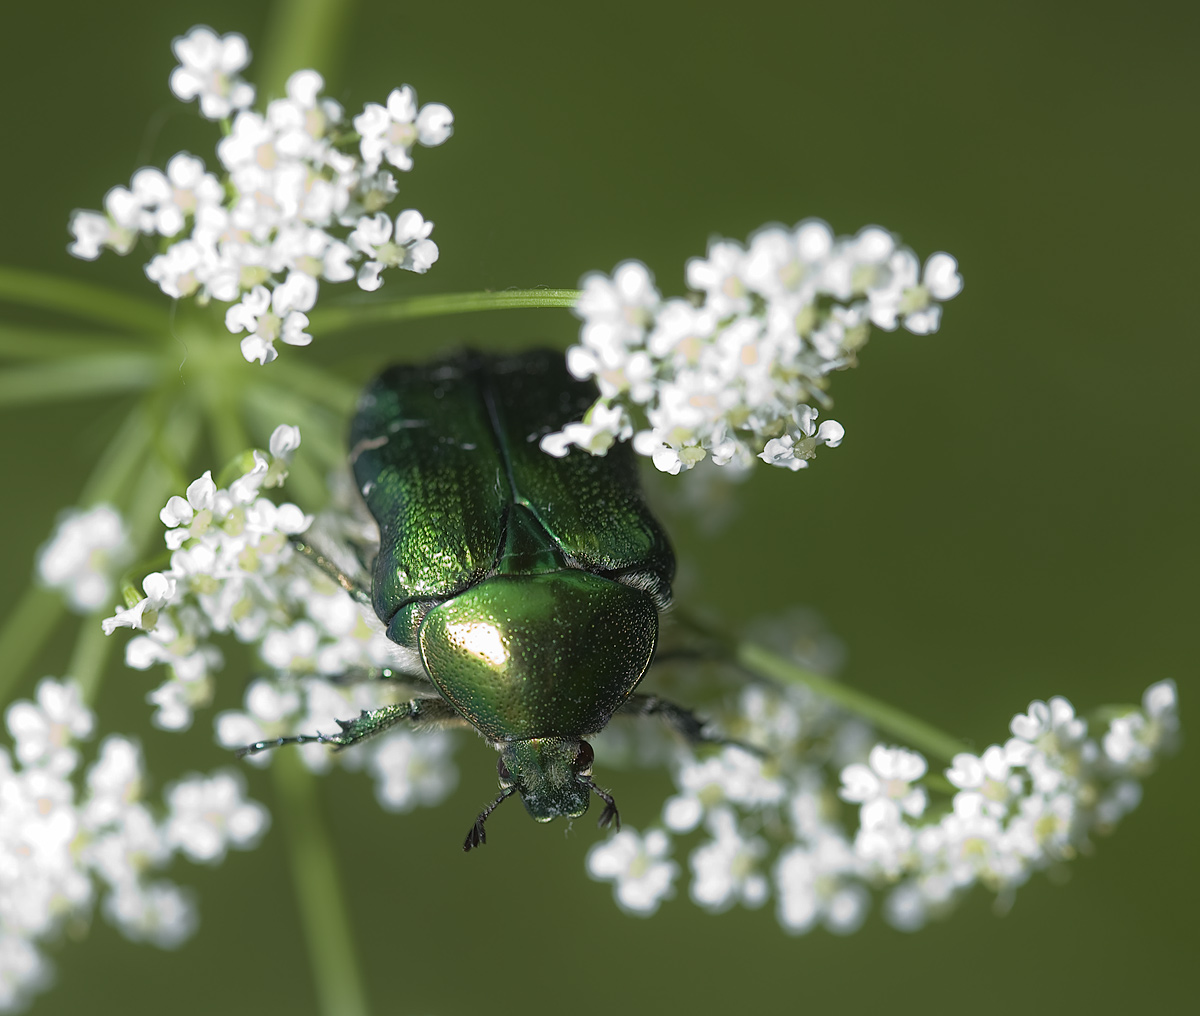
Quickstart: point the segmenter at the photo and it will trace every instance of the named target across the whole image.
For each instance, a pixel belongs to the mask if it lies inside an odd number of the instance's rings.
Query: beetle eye
[[[591,776],[592,768],[594,761],[594,752],[590,744],[585,741],[581,741],[579,750],[574,763],[574,768],[577,774],[581,776]]]
[[[499,778],[503,787],[511,786],[515,782],[502,756],[497,758],[497,770]]]

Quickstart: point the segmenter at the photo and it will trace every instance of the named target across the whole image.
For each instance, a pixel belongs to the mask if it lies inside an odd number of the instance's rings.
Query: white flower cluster
[[[301,441],[298,428],[282,424],[272,433],[267,454],[257,450],[244,456],[243,471],[225,489],[217,486],[209,471],[188,486],[185,496],[172,496],[160,514],[171,559],[168,568],[145,576],[142,596],[128,595],[128,606],[103,622],[107,634],[126,626],[138,632],[126,645],[126,665],[139,670],[166,664],[169,678],[149,695],[155,726],[179,732],[192,726],[194,710],[212,701],[215,674],[224,661],[216,639],[225,634],[253,647],[269,675],[257,678],[245,690],[243,710],[222,712],[216,719],[216,740],[230,749],[283,736],[337,731],[337,721],[398,700],[400,690],[393,680],[346,680],[377,675],[384,669],[411,670],[415,662],[385,636],[375,616],[298,552],[289,538],[309,531],[315,521],[292,503],[276,504],[262,495],[262,489],[283,484],[288,462]],[[415,735],[401,729],[336,757],[348,767],[365,767],[374,775],[378,800],[396,812],[440,802],[455,787],[458,775],[451,759],[454,737],[445,733]],[[298,748],[311,769],[322,772],[331,765],[329,748],[312,743]],[[269,765],[271,753],[249,757],[252,764]],[[348,511],[341,511],[336,526],[350,526]]]
[[[140,235],[160,238],[160,250],[145,266],[146,274],[168,297],[230,302],[225,321],[232,334],[246,333],[240,344],[246,360],[263,364],[277,357],[276,341],[298,346],[310,343],[307,312],[316,304],[320,281],[343,282],[356,277],[362,290],[379,289],[383,269],[397,267],[423,274],[438,258],[438,247],[429,237],[433,225],[411,208],[393,218],[384,211],[399,193],[393,169],[409,171],[413,146],[438,146],[453,134],[453,113],[436,102],[419,108],[411,86],[393,90],[385,106],[370,102],[351,122],[337,102],[321,95],[325,83],[315,70],[297,71],[287,82],[286,97],[270,101],[263,114],[249,110],[255,90],[236,75],[250,62],[246,40],[236,33],[221,37],[199,26],[173,44],[180,63],[170,78],[171,90],[184,102],[198,97],[202,114],[211,119],[234,118],[216,151],[224,176],[208,172],[203,161],[185,152],[174,155],[163,172],[152,167],[136,171],[128,188],[116,186],[105,195],[104,212],[76,211],[71,219],[72,255],[91,260],[106,249],[129,254]]]
[[[132,547],[128,530],[119,512],[113,506],[101,504],[87,510],[69,509],[61,513],[50,539],[39,549],[35,566],[38,579],[46,587],[60,591],[71,608],[80,613],[89,613],[111,604],[119,571],[131,561]]]
[[[96,721],[82,701],[77,684],[46,679],[39,684],[35,701],[14,701],[6,716],[16,761],[0,746],[0,1012],[18,1011],[49,979],[51,966],[37,944],[57,937],[65,926],[86,924],[102,892],[101,912],[127,937],[171,949],[179,945],[195,930],[196,912],[185,890],[168,880],[150,880],[150,874],[167,866],[178,851],[195,861],[218,863],[230,847],[245,849],[255,846],[270,823],[265,807],[244,797],[244,781],[233,771],[191,776],[167,789],[165,816],[159,819],[143,800],[144,768],[139,746],[130,739],[111,735],[102,742],[94,762],[81,774],[77,742],[90,736]]]
[[[730,727],[742,740],[765,749],[765,761],[734,745],[704,759],[685,754],[676,765],[677,794],[665,802],[661,826],[643,835],[628,828],[590,850],[586,866],[593,879],[612,881],[618,905],[629,912],[648,916],[671,894],[681,866],[671,860],[672,838],[702,827],[708,836],[689,856],[691,899],[709,911],[761,906],[774,894],[778,921],[788,933],[805,933],[819,924],[840,935],[858,930],[868,914],[873,890],[885,891],[884,915],[897,929],[916,930],[931,918],[943,916],[977,883],[998,894],[998,905],[1010,906],[1015,890],[1037,872],[1069,859],[1089,847],[1092,834],[1108,834],[1141,800],[1140,778],[1150,772],[1157,758],[1176,744],[1179,727],[1175,683],[1165,680],[1147,689],[1140,708],[1119,710],[1100,737],[1089,737],[1088,724],[1063,697],[1035,703],[1011,721],[1012,738],[979,754],[958,754],[944,776],[957,791],[950,795],[925,785],[927,761],[914,751],[878,744],[865,751],[865,728],[810,694],[746,687]],[[850,823],[841,799],[855,807],[858,821]]]
[[[560,457],[573,445],[602,456],[615,441],[632,439],[636,452],[652,458],[656,468],[674,475],[709,457],[714,464],[745,470],[755,459],[793,470],[805,468],[821,444],[836,448],[845,432],[833,419],[817,423],[818,408],[830,405],[825,391],[830,373],[853,366],[872,325],[891,331],[899,325],[916,334],[932,334],[940,324],[941,302],[957,296],[963,286],[954,257],[938,252],[921,267],[916,255],[887,230],[871,225],[852,237],[835,237],[827,223],[808,219],[791,229],[768,225],[753,235],[746,246],[724,239],[711,241],[706,259],[694,258],[687,265],[687,284],[696,292],[693,299],[663,299],[644,263],[628,261],[618,265],[611,277],[596,273],[585,277],[575,312],[583,321],[579,344],[568,350],[567,365],[577,379],[595,378],[600,396],[582,419],[542,438],[542,449]]]

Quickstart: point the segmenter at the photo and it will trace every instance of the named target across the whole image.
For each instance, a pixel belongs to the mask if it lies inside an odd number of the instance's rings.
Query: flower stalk
[[[297,753],[281,753],[271,767],[289,850],[294,891],[310,960],[320,1011],[325,1016],[367,1016],[369,1010],[353,943],[352,928],[342,891],[333,847],[321,817],[314,778]]]

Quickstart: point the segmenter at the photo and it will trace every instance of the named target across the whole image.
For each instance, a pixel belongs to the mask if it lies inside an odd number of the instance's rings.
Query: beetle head
[[[539,822],[547,822],[557,817],[579,818],[587,811],[591,792],[600,797],[606,805],[598,823],[603,828],[614,822],[619,830],[620,820],[613,798],[592,781],[593,751],[589,743],[578,738],[535,738],[525,740],[499,743],[496,747],[501,754],[496,764],[502,793],[479,816],[466,838],[464,850],[469,850],[486,842],[485,823],[491,812],[512,794],[519,793],[530,815]]]
[[[502,790],[512,788],[519,792],[529,814],[538,822],[547,822],[557,817],[578,818],[587,811],[591,792],[590,781],[594,756],[591,746],[585,741],[575,738],[534,738],[526,740],[506,742],[501,745],[497,768]]]

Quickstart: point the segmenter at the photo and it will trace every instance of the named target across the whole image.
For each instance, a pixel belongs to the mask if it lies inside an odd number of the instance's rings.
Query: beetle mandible
[[[571,377],[560,354],[539,350],[508,357],[465,352],[432,364],[392,366],[361,394],[350,431],[350,457],[359,490],[379,527],[380,541],[368,594],[301,540],[297,545],[377,614],[392,642],[419,655],[425,693],[339,722],[340,732],[263,740],[240,750],[246,755],[284,744],[319,742],[345,748],[402,722],[425,727],[473,726],[497,751],[500,795],[481,812],[465,839],[465,851],[486,842],[485,821],[494,808],[516,792],[535,821],[584,815],[593,792],[606,803],[598,824],[620,823],[613,797],[592,780],[593,749],[585,738],[602,730],[614,715],[657,715],[690,740],[721,743],[689,709],[635,691],[656,653],[659,613],[669,606],[675,559],[665,534],[644,503],[631,448],[617,443],[602,457],[576,448],[560,459],[540,450],[541,437],[583,416],[596,397],[595,386]]]

